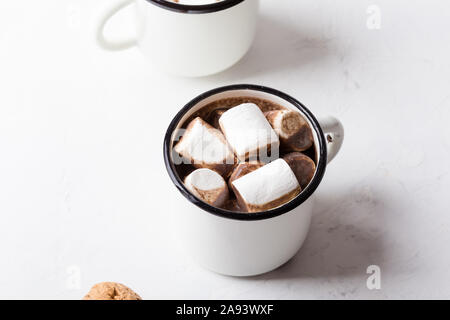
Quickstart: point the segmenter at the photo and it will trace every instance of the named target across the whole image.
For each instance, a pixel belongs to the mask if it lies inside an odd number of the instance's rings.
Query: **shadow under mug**
[[[98,22],[97,35],[97,42],[104,50],[116,51],[138,46],[146,57],[158,68],[170,74],[191,77],[205,76],[220,72],[230,67],[236,63],[247,53],[254,39],[259,5],[259,0],[225,0],[204,5],[184,5],[164,0],[120,0],[112,7],[107,9]],[[120,42],[114,42],[106,39],[104,32],[105,26],[109,19],[122,9],[133,3],[135,4],[136,27],[136,34],[134,38]]]
[[[217,273],[234,276],[250,276],[269,272],[284,264],[295,255],[302,245],[309,230],[314,202],[314,192],[322,180],[327,165],[337,154],[343,142],[344,130],[340,122],[331,116],[318,121],[310,111],[298,101],[285,93],[267,87],[243,84],[227,86],[208,91],[189,102],[175,117],[167,130],[164,142],[164,160],[170,178],[180,192],[171,198],[169,208],[173,220],[175,233],[181,244],[200,265]],[[173,161],[173,149],[174,141],[182,124],[194,113],[211,102],[231,97],[252,97],[268,100],[301,113],[308,122],[313,131],[317,166],[315,174],[311,182],[296,198],[280,207],[263,212],[253,213],[237,213],[214,207],[198,199],[187,190],[177,173]]]

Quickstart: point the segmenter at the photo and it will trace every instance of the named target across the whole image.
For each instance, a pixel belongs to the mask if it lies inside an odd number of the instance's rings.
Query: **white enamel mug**
[[[266,87],[254,85],[233,85],[212,90],[199,96],[190,102],[175,116],[166,133],[164,144],[164,154],[165,164],[171,179],[179,191],[170,202],[170,210],[176,225],[175,231],[179,241],[193,258],[202,266],[217,273],[234,276],[250,276],[269,272],[284,264],[295,255],[302,245],[308,233],[314,204],[314,192],[322,180],[327,165],[337,154],[343,142],[344,130],[340,122],[331,116],[318,122],[311,112],[298,101],[285,93]],[[254,97],[267,100],[301,113],[308,122],[313,131],[316,154],[317,169],[311,182],[296,198],[282,206],[268,211],[256,213],[237,213],[213,207],[193,196],[186,188],[176,172],[172,159],[175,155],[173,149],[174,141],[179,135],[178,131],[183,123],[194,113],[211,102],[232,97]]]
[[[126,49],[133,46],[138,46],[145,56],[157,67],[163,71],[176,75],[192,77],[211,75],[227,69],[239,61],[246,53],[253,42],[258,12],[259,0],[225,0],[204,5],[186,5],[164,0],[118,0],[112,7],[107,9],[98,22],[97,41],[100,46],[106,50],[114,51]],[[136,22],[137,30],[134,38],[120,42],[108,41],[104,34],[104,28],[109,19],[122,9],[133,3],[135,4]]]

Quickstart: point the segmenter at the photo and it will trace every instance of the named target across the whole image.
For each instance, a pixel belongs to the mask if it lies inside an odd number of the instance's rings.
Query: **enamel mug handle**
[[[329,116],[324,118],[319,119],[319,122],[324,133],[327,145],[327,155],[328,153],[327,163],[331,162],[337,154],[341,148],[344,138],[344,129],[342,123],[337,119],[333,117]]]
[[[124,8],[134,3],[134,0],[123,0],[116,3],[111,7],[106,9],[99,20],[97,30],[96,39],[99,46],[105,50],[111,51],[115,51],[124,50],[132,47],[136,45],[136,39],[130,39],[118,42],[109,41],[105,38],[104,31],[105,26],[110,19],[117,13]]]

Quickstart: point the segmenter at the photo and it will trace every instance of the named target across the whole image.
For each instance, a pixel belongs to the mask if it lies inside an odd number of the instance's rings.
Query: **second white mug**
[[[223,71],[238,62],[246,53],[253,42],[258,14],[259,0],[225,0],[203,5],[186,5],[164,0],[122,0],[106,10],[98,23],[97,41],[103,49],[113,51],[122,50],[134,46],[138,46],[147,58],[158,68],[168,73],[182,76],[195,77],[210,75]],[[104,28],[109,19],[122,9],[135,2],[136,22],[137,30],[134,38],[120,42],[108,41],[104,34]]]

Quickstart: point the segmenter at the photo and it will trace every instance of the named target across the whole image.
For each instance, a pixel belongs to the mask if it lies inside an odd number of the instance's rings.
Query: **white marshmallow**
[[[198,117],[189,124],[182,138],[174,148],[175,151],[188,160],[188,162],[198,168],[208,168],[213,169],[222,174],[227,174],[232,168],[235,162],[235,157],[226,140],[222,133]]]
[[[242,162],[237,165],[234,169],[228,180],[228,184],[232,189],[232,182],[247,174],[256,170],[260,168],[266,164],[259,161],[251,161],[249,162]]]
[[[220,117],[219,122],[221,128],[229,144],[233,149],[237,157],[242,161],[255,157],[259,154],[261,158],[267,156],[268,150],[278,151],[280,143],[277,135],[260,109],[256,104],[250,103],[245,103],[228,110]]]
[[[219,207],[223,206],[229,197],[229,193],[227,185],[223,177],[216,172],[212,170],[208,169],[198,169],[189,174],[185,179],[185,185],[188,190],[198,198],[207,203],[213,206]]]
[[[246,209],[249,212],[256,212],[268,210],[280,206],[296,197],[300,193],[301,188],[294,173],[284,159],[278,159],[262,167],[239,178],[231,183],[241,207]]]

